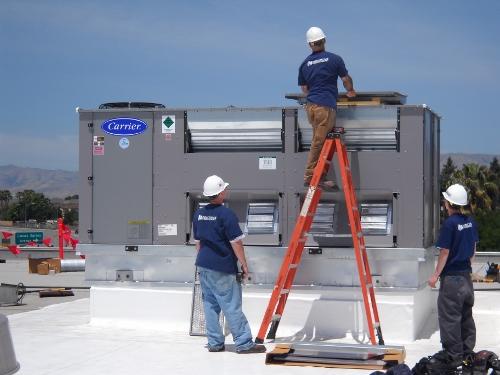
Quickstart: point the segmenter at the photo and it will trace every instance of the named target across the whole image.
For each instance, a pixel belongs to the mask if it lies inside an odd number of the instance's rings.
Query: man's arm
[[[351,98],[356,96],[356,93],[353,86],[353,81],[349,74],[347,74],[347,75],[341,78],[343,85],[347,92],[347,96]]]
[[[434,288],[439,277],[446,263],[447,259],[449,255],[449,249],[447,249],[441,248],[436,267],[435,272],[431,276],[428,281],[428,285],[433,288]]]
[[[242,240],[238,240],[230,243],[236,256],[241,265],[244,279],[248,274],[249,272],[247,264],[243,245]]]

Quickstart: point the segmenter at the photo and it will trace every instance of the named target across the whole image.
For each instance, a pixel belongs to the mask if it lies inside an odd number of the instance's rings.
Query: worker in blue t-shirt
[[[219,352],[225,350],[224,341],[225,337],[219,322],[219,315],[222,311],[229,326],[236,348],[238,354],[261,353],[266,351],[265,345],[256,345],[253,340],[249,324],[242,310],[242,293],[241,286],[236,277],[238,272],[237,261],[241,262],[242,278],[246,278],[249,272],[242,241],[244,236],[239,226],[238,220],[234,212],[223,205],[228,185],[218,176],[212,175],[205,180],[203,193],[209,200],[209,204],[197,210],[193,217],[193,231],[198,253],[196,263],[199,272],[205,313],[208,348],[209,352]]]
[[[440,285],[438,300],[438,316],[441,341],[443,350],[435,354],[431,360],[431,365],[439,370],[452,369],[458,367],[466,357],[472,355],[476,339],[476,329],[472,314],[472,310],[474,302],[474,292],[471,277],[471,262],[476,250],[476,244],[479,240],[476,223],[473,219],[461,213],[461,207],[467,205],[468,201],[466,189],[461,184],[453,184],[443,193],[445,207],[449,217],[443,222],[436,246],[440,251],[435,270],[427,282],[430,286],[434,288],[439,277]]]
[[[340,76],[348,97],[355,97],[356,93],[354,89],[352,79],[349,75],[342,58],[335,54],[325,51],[326,36],[319,27],[311,27],[305,35],[312,52],[299,67],[298,84],[307,96],[306,112],[313,131],[313,135],[304,175],[304,186],[309,185],[322,148],[327,135],[335,126],[338,90],[337,81]],[[338,186],[332,181],[328,181],[324,175],[319,186],[325,189],[337,190]]]

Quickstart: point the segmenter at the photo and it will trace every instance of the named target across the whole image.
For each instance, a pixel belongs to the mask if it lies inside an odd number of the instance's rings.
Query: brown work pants
[[[308,119],[312,127],[313,135],[310,150],[307,159],[304,180],[308,182],[312,177],[314,169],[316,165],[324,143],[327,134],[335,127],[336,115],[336,110],[332,108],[326,107],[311,103],[306,104],[306,110],[308,117]]]

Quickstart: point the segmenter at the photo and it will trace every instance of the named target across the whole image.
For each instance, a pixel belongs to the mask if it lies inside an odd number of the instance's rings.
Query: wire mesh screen
[[[199,278],[199,273],[196,267],[195,272],[193,291],[192,304],[190,326],[190,330],[189,334],[192,336],[206,336],[206,326],[204,310],[202,294],[202,291]],[[219,318],[219,322],[224,331],[225,326],[224,317],[221,311]]]

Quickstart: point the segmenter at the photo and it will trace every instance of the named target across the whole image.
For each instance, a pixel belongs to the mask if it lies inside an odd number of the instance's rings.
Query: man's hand
[[[429,278],[428,283],[428,284],[431,288],[435,288],[436,286],[436,284],[438,280],[439,276],[437,276],[434,274]]]
[[[247,279],[249,274],[248,266],[245,264],[241,266],[242,274],[242,279]]]
[[[353,90],[348,91],[346,92],[346,96],[349,98],[353,98],[356,97],[356,92]]]

